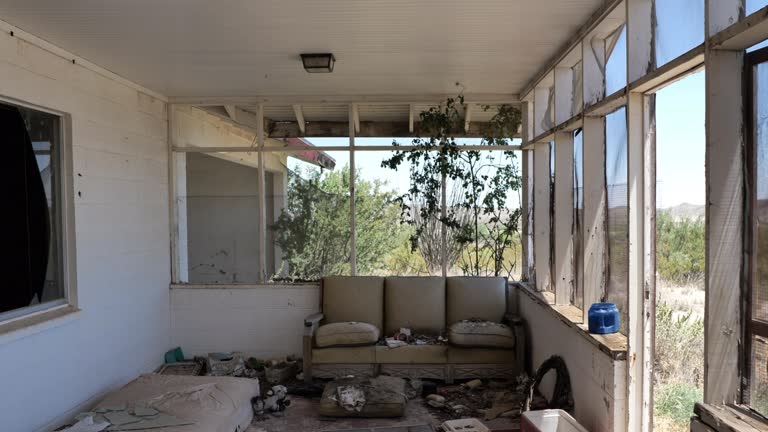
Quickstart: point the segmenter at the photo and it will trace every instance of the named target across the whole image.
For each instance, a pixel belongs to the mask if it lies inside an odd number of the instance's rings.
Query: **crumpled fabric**
[[[359,386],[339,386],[337,389],[336,401],[342,408],[350,412],[361,412],[366,403],[366,400],[364,392]]]

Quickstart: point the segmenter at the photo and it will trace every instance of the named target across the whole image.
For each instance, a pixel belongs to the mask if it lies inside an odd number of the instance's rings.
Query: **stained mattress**
[[[141,376],[106,397],[97,405],[95,409],[126,404],[129,409],[136,407],[150,407],[183,420],[195,422],[191,425],[165,427],[151,430],[155,432],[238,432],[245,431],[252,421],[253,413],[250,400],[259,394],[258,380],[245,378],[197,376],[182,376],[147,374]]]

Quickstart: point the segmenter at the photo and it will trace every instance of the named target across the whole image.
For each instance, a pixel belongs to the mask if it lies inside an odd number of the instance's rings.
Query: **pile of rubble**
[[[499,381],[493,380],[484,382],[478,378],[459,385],[449,385],[439,386],[434,393],[425,394],[425,404],[441,419],[456,419],[474,417],[490,420],[500,417],[519,418],[524,408],[530,381],[527,376],[523,375],[512,381]],[[547,403],[545,399],[539,395],[534,395],[531,405],[531,409],[544,409]]]

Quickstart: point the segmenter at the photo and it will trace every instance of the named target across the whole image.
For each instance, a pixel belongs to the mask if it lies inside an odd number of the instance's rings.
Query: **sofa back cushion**
[[[447,296],[447,326],[462,320],[476,318],[500,323],[506,312],[506,280],[501,277],[449,277],[446,282]]]
[[[322,307],[325,318],[324,324],[351,321],[370,323],[382,330],[383,324],[384,294],[384,277],[350,276],[330,276],[323,278]]]
[[[445,278],[439,277],[386,277],[385,282],[385,336],[391,336],[401,328],[408,328],[417,333],[433,335],[438,335],[446,326],[445,311],[446,293]]]

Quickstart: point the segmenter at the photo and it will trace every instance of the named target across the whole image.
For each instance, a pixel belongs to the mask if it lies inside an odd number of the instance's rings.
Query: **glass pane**
[[[605,295],[606,301],[616,304],[620,312],[621,332],[627,334],[628,317],[627,313],[628,291],[628,199],[627,191],[628,173],[626,111],[624,107],[606,117],[606,172],[608,211],[607,219],[608,223],[608,265],[609,279]]]
[[[768,63],[762,63],[756,67],[756,104],[755,108],[756,142],[755,150],[756,158],[756,202],[754,211],[756,227],[756,269],[754,274],[756,279],[752,288],[752,295],[753,319],[768,320]]]
[[[574,132],[574,161],[573,202],[574,209],[573,224],[573,240],[575,283],[572,293],[572,304],[580,308],[584,308],[583,301],[583,220],[584,215],[583,198],[583,135],[580,129]]]
[[[627,79],[627,71],[626,64],[627,60],[626,45],[626,26],[622,24],[620,33],[613,37],[609,37],[606,43],[606,55],[608,59],[606,66],[605,78],[606,84],[606,97],[625,87]]]
[[[657,132],[656,161],[656,321],[654,375],[654,425],[656,430],[688,431],[694,403],[703,400],[704,328],[705,214],[705,78],[703,70],[665,87],[656,94],[656,128]]]
[[[60,302],[66,297],[60,269],[60,211],[57,192],[61,174],[59,170],[60,149],[59,132],[59,117],[29,108],[0,104],[3,115],[3,127],[7,134],[4,142],[7,146],[3,168],[4,178],[13,189],[7,194],[10,204],[5,213],[6,218],[10,224],[8,233],[3,240],[5,247],[15,252],[6,258],[6,266],[19,266],[25,268],[12,277],[0,296],[0,313],[12,311],[51,302]],[[13,311],[4,317],[18,316]]]
[[[659,1],[655,2],[657,24],[655,39],[656,56],[657,66],[663,65],[702,43],[704,39],[704,0],[675,0],[673,1]]]
[[[356,199],[355,203],[357,235],[356,250],[357,274],[362,275],[396,275],[407,276],[430,275],[441,275],[442,270],[440,254],[440,223],[424,224],[425,228],[417,236],[416,227],[407,222],[422,226],[419,214],[424,202],[408,202],[412,213],[401,216],[401,207],[396,199],[408,193],[410,183],[408,174],[410,165],[405,161],[396,171],[382,166],[382,161],[387,160],[393,156],[394,152],[363,151],[355,153],[356,177]],[[392,140],[383,137],[382,141]]]
[[[746,0],[746,16],[756,12],[762,8],[768,5],[768,0]]]
[[[309,281],[317,280],[326,275],[347,275],[351,273],[350,260],[351,247],[350,200],[350,180],[349,151],[326,151],[322,163],[312,159],[303,159],[297,154],[280,154],[277,166],[283,170],[273,172],[275,180],[273,187],[267,191],[268,199],[268,256],[273,254],[274,270],[267,275],[273,280]]]
[[[755,335],[752,339],[751,372],[750,399],[750,406],[759,412],[764,415],[768,415],[768,339]]]

